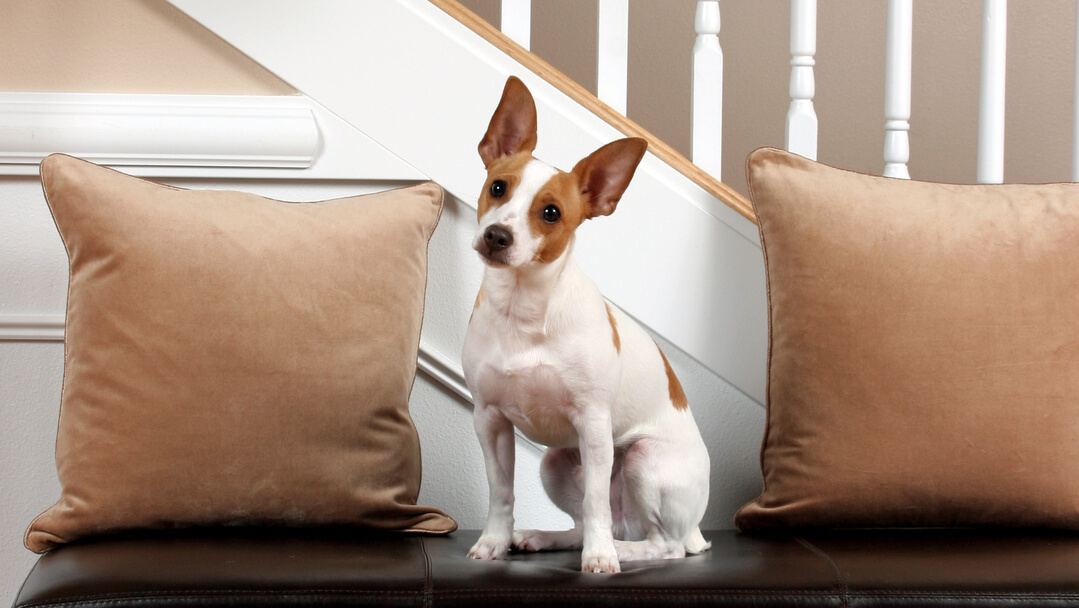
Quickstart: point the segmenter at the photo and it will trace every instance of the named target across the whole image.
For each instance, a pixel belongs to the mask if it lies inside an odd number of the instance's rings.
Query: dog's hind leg
[[[626,452],[622,469],[622,505],[627,528],[633,532],[626,537],[640,540],[615,541],[615,546],[620,562],[640,560],[682,558],[688,553],[699,553],[711,546],[700,536],[698,525],[707,502],[707,461],[693,463],[694,450],[686,450],[686,445],[674,445],[666,441],[647,438],[636,441]]]
[[[657,538],[638,541],[615,541],[614,545],[620,562],[659,559],[671,559],[684,557],[686,554],[683,543],[659,536]]]

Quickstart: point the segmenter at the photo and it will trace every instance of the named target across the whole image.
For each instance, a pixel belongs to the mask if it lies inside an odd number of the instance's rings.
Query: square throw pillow
[[[428,242],[441,213],[443,191],[430,183],[382,193],[311,203],[286,203],[237,192],[183,190],[147,182],[67,156],[53,155],[41,162],[42,187],[70,260],[65,343],[65,368],[55,453],[62,492],[60,500],[31,523],[24,544],[38,553],[85,536],[130,529],[201,525],[277,524],[292,525],[340,524],[429,533],[450,533],[457,525],[440,510],[416,505],[421,473],[420,444],[407,407],[414,379],[426,284]]]
[[[737,513],[736,524],[744,530],[790,527],[961,526],[1039,526],[1079,528],[1079,185],[946,185],[868,176],[830,168],[772,148],[751,154],[746,167],[765,259],[769,305],[769,342],[766,427],[761,456],[764,492]]]

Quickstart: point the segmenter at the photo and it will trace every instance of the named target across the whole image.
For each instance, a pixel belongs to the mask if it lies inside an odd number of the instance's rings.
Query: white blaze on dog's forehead
[[[522,173],[522,179],[520,184],[517,189],[517,194],[527,194],[529,201],[540,188],[550,180],[550,178],[557,174],[558,170],[537,159],[532,159],[525,167]]]
[[[510,200],[501,205],[493,206],[480,220],[480,226],[486,226],[498,223],[507,223],[513,220],[526,216],[531,205],[532,200],[539,189],[558,173],[558,170],[541,161],[534,159],[526,164],[521,172],[520,180],[514,189]]]

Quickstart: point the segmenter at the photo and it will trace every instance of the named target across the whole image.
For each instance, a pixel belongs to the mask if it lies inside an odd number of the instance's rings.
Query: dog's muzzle
[[[507,264],[508,250],[514,243],[514,238],[512,232],[500,225],[495,224],[489,227],[484,231],[482,241],[477,248],[482,256],[491,262],[497,264]]]

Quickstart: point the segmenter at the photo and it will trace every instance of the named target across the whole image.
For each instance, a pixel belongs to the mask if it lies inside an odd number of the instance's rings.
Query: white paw
[[[539,530],[520,530],[513,533],[512,545],[515,550],[529,552],[534,552],[551,550],[560,548],[557,540],[552,533]]]
[[[585,552],[582,556],[582,572],[603,573],[616,573],[620,572],[620,568],[618,558],[612,546],[609,550],[603,551]]]
[[[575,549],[580,549],[582,545],[582,537],[580,528],[560,531],[526,530],[515,531],[513,535],[513,545],[514,550],[530,552]]]
[[[505,559],[511,539],[492,536],[482,536],[472,548],[468,552],[467,557],[471,559],[486,560],[496,560]]]

